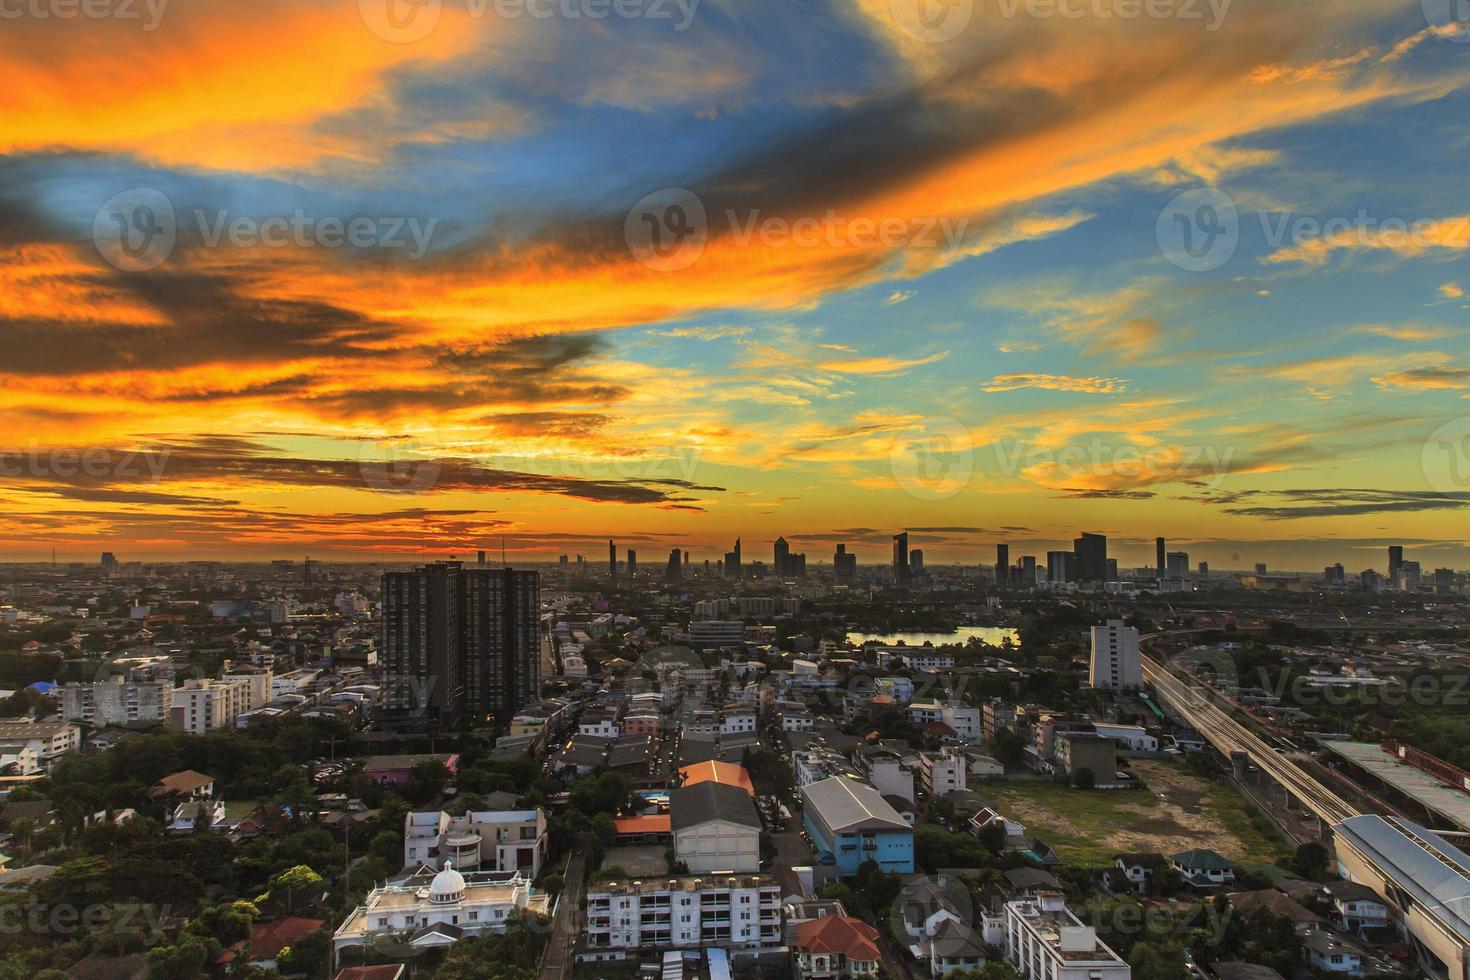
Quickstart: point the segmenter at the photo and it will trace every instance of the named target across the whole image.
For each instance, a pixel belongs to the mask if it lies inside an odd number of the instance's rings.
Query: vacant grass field
[[[1107,865],[1118,852],[1153,851],[1169,854],[1193,848],[1209,848],[1240,864],[1267,863],[1290,852],[1285,841],[1253,824],[1251,805],[1230,786],[1192,776],[1175,762],[1133,759],[1132,768],[1148,788],[1140,791],[1082,791],[1050,783],[1005,783],[985,791],[1006,815],[1025,825],[1028,836],[1044,838],[1068,864]]]

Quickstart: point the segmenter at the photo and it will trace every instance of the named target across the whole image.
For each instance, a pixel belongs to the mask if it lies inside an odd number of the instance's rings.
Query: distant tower
[[[627,549],[626,566],[627,577],[631,579],[636,575],[637,567],[637,552],[633,549]]]
[[[893,536],[893,574],[895,583],[902,584],[909,582],[910,572],[907,532],[902,532]]]
[[[609,567],[609,578],[617,578],[617,558],[615,542],[609,538],[608,543]]]
[[[1156,537],[1156,561],[1155,566],[1159,578],[1164,578],[1167,566],[1166,538],[1162,537]]]
[[[1009,554],[1008,544],[998,544],[996,550],[995,581],[998,588],[1004,588],[1008,586],[1010,577]]]

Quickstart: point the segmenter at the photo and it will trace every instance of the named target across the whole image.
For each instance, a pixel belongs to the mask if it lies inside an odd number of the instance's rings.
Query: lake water
[[[1007,636],[1019,646],[1018,632],[1015,628],[1001,627],[967,626],[950,633],[901,632],[888,634],[867,634],[860,632],[850,632],[846,634],[847,641],[856,645],[869,641],[876,641],[886,645],[897,645],[900,641],[909,646],[921,646],[929,642],[935,646],[966,643],[971,637],[978,637],[981,641],[999,647]]]

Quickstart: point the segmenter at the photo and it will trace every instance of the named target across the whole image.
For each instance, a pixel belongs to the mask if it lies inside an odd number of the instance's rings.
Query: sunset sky
[[[612,0],[531,0],[543,18],[502,0],[136,0],[106,16],[55,16],[60,3],[36,0],[0,28],[0,561],[193,558],[408,558],[507,546],[515,558],[604,557],[608,535],[655,564],[675,545],[715,559],[739,536],[759,559],[779,533],[820,563],[843,541],[866,563],[886,561],[888,536],[905,528],[930,562],[992,562],[995,542],[1038,555],[1085,530],[1106,533],[1124,566],[1151,564],[1155,534],[1215,567],[1382,568],[1391,541],[1427,566],[1470,567],[1470,27],[1436,21],[1436,1],[1074,0],[1009,0],[619,0],[627,16],[574,16]],[[1182,215],[1235,249],[1198,254],[1172,246]],[[360,241],[334,241],[355,218]]]

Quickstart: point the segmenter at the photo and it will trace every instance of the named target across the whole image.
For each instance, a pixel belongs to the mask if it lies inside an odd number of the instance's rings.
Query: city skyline
[[[714,557],[750,528],[822,556],[843,539],[874,563],[891,535],[908,527],[930,565],[986,561],[998,539],[1043,558],[1087,528],[1104,529],[1126,563],[1144,565],[1158,535],[1217,567],[1377,567],[1380,549],[1401,542],[1430,566],[1470,567],[1463,517],[1470,500],[1470,353],[1464,264],[1470,233],[1461,169],[1470,32],[1410,1],[1350,0],[1329,18],[1259,0],[1193,5],[1199,16],[1042,17],[1028,5],[959,4],[965,22],[906,19],[891,0],[835,5],[705,0],[629,17],[508,16],[478,5],[426,4],[405,25],[357,2],[139,5],[139,19],[8,19],[0,66],[24,83],[0,98],[0,211],[6,231],[0,314],[9,343],[1,364],[0,561],[91,560],[104,549],[149,560],[280,556],[408,561],[508,537],[519,557],[541,560],[612,537],[657,556],[676,546]],[[101,92],[80,29],[110,52],[117,72]]]

